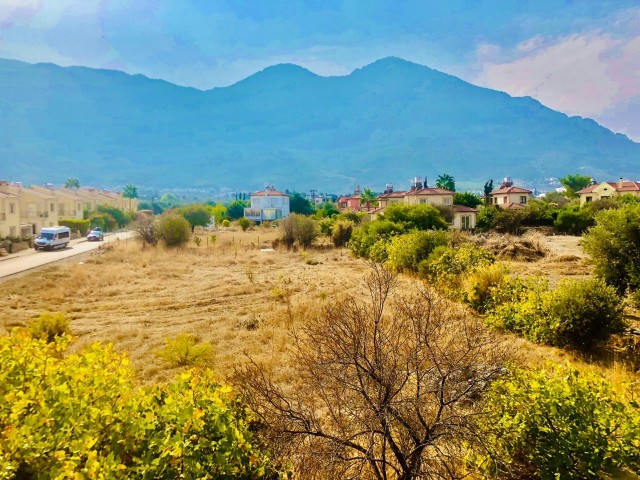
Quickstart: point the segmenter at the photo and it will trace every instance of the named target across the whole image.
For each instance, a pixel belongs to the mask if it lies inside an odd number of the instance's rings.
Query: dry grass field
[[[269,246],[278,233],[272,228],[258,228],[246,232],[230,229],[216,232],[216,241],[212,245],[207,234],[201,234],[202,244],[176,250],[146,247],[134,240],[124,241],[83,256],[0,282],[5,301],[0,304],[0,334],[15,326],[23,326],[42,312],[64,312],[71,320],[71,330],[78,339],[76,348],[95,341],[113,342],[118,349],[129,354],[142,383],[168,380],[178,372],[155,354],[166,342],[184,332],[214,346],[213,368],[222,379],[239,363],[245,361],[245,352],[260,361],[272,365],[282,379],[288,379],[286,356],[289,329],[299,319],[315,313],[325,304],[345,293],[364,294],[361,280],[368,270],[366,263],[353,257],[348,250],[325,245],[303,252],[272,250]],[[557,237],[543,238],[548,253],[537,261],[508,261],[513,273],[547,275],[553,284],[564,275],[589,275],[591,270],[576,237]],[[577,364],[592,363],[589,359],[580,359],[563,350],[538,346],[521,339],[512,339],[514,353],[530,363],[570,361]],[[621,363],[613,361],[600,366],[606,375],[615,378],[627,378],[630,373]],[[403,276],[400,291],[417,280]]]

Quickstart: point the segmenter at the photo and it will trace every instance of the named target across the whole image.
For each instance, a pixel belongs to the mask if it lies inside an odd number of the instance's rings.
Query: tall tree
[[[377,205],[377,196],[371,189],[367,188],[360,194],[360,204],[365,205],[367,210],[371,210],[370,209],[372,205]]]
[[[79,179],[75,178],[69,178],[65,181],[64,186],[65,188],[74,189],[72,190],[77,190],[80,188],[80,184]]]
[[[314,211],[313,206],[310,201],[305,198],[302,194],[295,192],[290,196],[290,213],[296,213],[306,215],[311,215]]]
[[[450,175],[445,173],[446,174],[439,175],[436,181],[436,187],[449,190],[455,192],[455,181],[454,177]]]
[[[491,199],[490,195],[494,188],[493,181],[493,179],[491,179],[485,183],[484,188],[484,195],[485,205],[489,205],[491,201]]]
[[[138,198],[138,194],[136,185],[130,184],[129,184],[124,186],[122,194],[124,198],[128,198],[129,200],[129,211],[131,211],[132,210],[131,206],[131,202],[133,198]]]
[[[592,179],[591,177],[578,174],[573,175],[568,175],[560,179],[561,184],[565,187],[566,191],[566,197],[571,198],[578,196],[575,192],[582,189],[587,187],[591,183]]]
[[[472,193],[468,192],[462,192],[460,193],[455,193],[454,198],[454,205],[460,205],[467,206],[471,208],[474,208],[482,203],[482,200],[476,195]]]

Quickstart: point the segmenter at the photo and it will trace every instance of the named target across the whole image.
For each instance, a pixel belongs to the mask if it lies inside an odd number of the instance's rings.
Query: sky
[[[590,117],[609,128],[640,142],[640,0],[252,0],[0,0],[0,57],[25,61],[115,69],[203,89],[230,85],[272,64],[293,62],[321,75],[343,75],[386,56],[396,56],[449,73],[478,85],[500,90],[515,96],[531,96],[552,108],[568,114]]]

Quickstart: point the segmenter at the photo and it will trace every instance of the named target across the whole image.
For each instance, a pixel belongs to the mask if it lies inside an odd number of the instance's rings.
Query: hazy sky
[[[229,85],[271,64],[293,62],[322,75],[342,75],[382,57],[394,55],[462,77],[466,81],[519,95],[530,95],[553,108],[569,114],[593,117],[608,127],[640,141],[640,0],[371,0],[351,1],[329,0],[228,0],[0,0],[0,57],[29,61],[117,69],[205,89]]]

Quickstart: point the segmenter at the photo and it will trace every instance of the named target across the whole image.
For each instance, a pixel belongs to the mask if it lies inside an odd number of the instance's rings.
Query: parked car
[[[35,250],[43,249],[44,250],[51,250],[59,248],[65,248],[70,240],[71,231],[70,228],[62,226],[57,226],[55,227],[47,227],[43,228],[35,240],[34,245]]]
[[[103,241],[104,239],[104,235],[101,229],[99,228],[94,228],[88,233],[87,237],[87,241]]]

